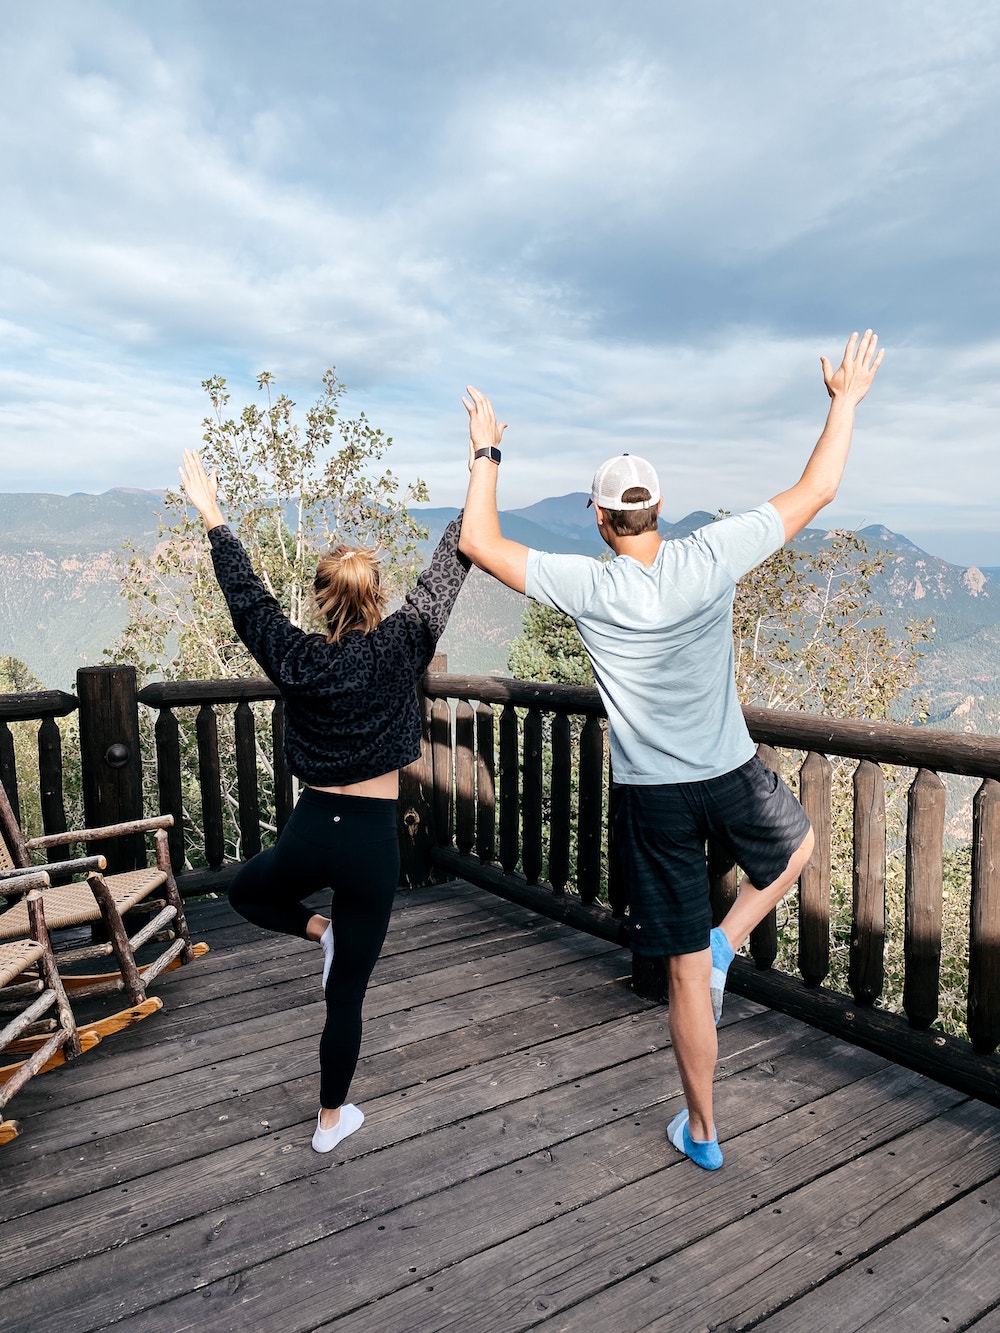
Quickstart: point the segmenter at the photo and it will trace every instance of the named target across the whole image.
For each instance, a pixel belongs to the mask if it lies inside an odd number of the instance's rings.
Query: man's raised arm
[[[459,548],[473,563],[516,591],[524,593],[528,547],[504,538],[501,532],[496,497],[498,462],[490,457],[491,452],[499,459],[498,447],[507,424],[497,424],[493,407],[488,398],[469,385],[469,399],[462,398],[470,419],[469,467],[470,477],[464,512]]]
[[[841,364],[835,372],[826,357],[820,357],[824,379],[831,402],[826,424],[798,483],[771,500],[784,522],[785,539],[789,540],[810,523],[817,513],[835,498],[844,471],[851,443],[856,405],[864,398],[883,359],[884,351],[876,352],[877,336],[868,329],[859,341],[857,333],[851,335]]]

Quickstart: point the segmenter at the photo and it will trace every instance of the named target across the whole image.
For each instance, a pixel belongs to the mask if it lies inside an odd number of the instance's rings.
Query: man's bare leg
[[[713,1017],[708,984],[711,967],[711,950],[668,958],[669,980],[669,1024],[672,1043],[684,1090],[691,1137],[697,1140],[711,1140],[715,1135],[713,1105],[713,1078],[718,1055],[717,1032]]]
[[[814,836],[811,828],[790,859],[783,873],[771,884],[762,889],[757,888],[746,877],[742,880],[737,898],[720,925],[735,953],[769,912],[780,903],[795,882],[812,854],[814,843]]]
[[[712,960],[709,985],[714,1022],[718,1023],[722,1015],[728,970],[737,951],[753,930],[782,899],[798,878],[813,851],[814,837],[810,829],[781,874],[773,883],[759,891],[746,877],[742,882],[736,900],[719,927],[711,930],[710,941]]]

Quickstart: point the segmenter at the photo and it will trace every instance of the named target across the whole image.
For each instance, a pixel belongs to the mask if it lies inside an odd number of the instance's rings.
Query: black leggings
[[[363,997],[386,935],[399,873],[399,856],[395,800],[340,795],[305,788],[276,844],[249,860],[238,872],[229,886],[229,900],[236,911],[253,923],[268,930],[306,937],[306,926],[313,913],[301,901],[322,889],[331,888],[335,955],[325,991],[327,1016],[320,1044],[321,1106],[333,1109],[344,1103],[356,1067],[361,1042]]]

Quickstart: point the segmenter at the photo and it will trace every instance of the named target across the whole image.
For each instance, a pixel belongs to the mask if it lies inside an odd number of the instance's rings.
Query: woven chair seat
[[[100,908],[89,885],[84,882],[46,888],[43,892],[45,919],[49,930],[53,930],[92,923],[101,920]],[[104,877],[119,910],[123,915],[166,881],[166,874],[158,868],[148,868]],[[23,900],[0,915],[0,940],[21,938],[30,932],[26,904]]]
[[[26,940],[0,944],[0,986],[4,986],[18,976],[40,959],[44,953],[44,947],[35,940]]]

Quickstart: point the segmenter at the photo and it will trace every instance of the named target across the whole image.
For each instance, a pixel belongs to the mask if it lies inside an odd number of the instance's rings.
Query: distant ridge
[[[119,635],[126,615],[117,580],[116,559],[125,540],[150,550],[164,517],[163,492],[121,487],[98,495],[0,494],[0,653],[20,657],[49,688],[73,688],[75,668],[97,663]],[[889,633],[898,636],[907,619],[933,617],[936,637],[928,647],[923,670],[932,724],[996,734],[1000,727],[1000,568],[963,568],[932,555],[904,536],[876,523],[860,531],[870,550],[890,550],[893,558],[873,589]],[[525,600],[475,571],[461,596],[442,644],[456,671],[505,673],[508,646],[519,631]],[[527,545],[559,553],[597,556],[606,553],[583,491],[544,499],[502,515],[504,534]],[[455,507],[415,508],[415,516],[429,528],[426,552],[458,511]],[[713,519],[708,511],[696,511],[672,523],[661,520],[660,530],[666,538],[683,538]],[[798,541],[814,550],[829,538],[826,528],[807,529]]]

